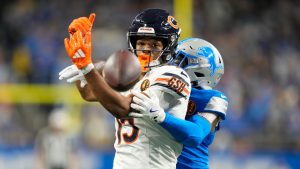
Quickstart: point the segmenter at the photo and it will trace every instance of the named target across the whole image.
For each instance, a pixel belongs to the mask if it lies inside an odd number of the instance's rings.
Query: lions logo
[[[148,87],[149,89],[150,83],[151,82],[147,79],[145,79],[141,84],[140,89],[141,91],[145,91]]]

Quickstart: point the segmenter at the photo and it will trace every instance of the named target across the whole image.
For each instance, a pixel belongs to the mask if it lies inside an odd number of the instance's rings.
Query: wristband
[[[92,64],[94,63],[91,63],[89,64],[83,68],[81,69],[80,69],[83,74],[84,75],[85,75],[91,71],[91,70],[95,68],[96,67]]]

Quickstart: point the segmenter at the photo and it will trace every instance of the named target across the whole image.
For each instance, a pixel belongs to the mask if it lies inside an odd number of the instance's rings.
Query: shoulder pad
[[[189,77],[185,71],[179,67],[171,66],[163,66],[155,69],[153,70],[159,72],[155,79],[153,84],[151,86],[155,87],[159,87],[162,91],[169,93],[174,96],[177,97],[181,97],[188,98],[190,94],[191,90],[190,78]]]
[[[193,88],[191,93],[189,106],[187,114],[192,115],[197,112],[211,112],[217,114],[224,120],[226,117],[226,113],[228,106],[228,98],[221,92],[217,90],[201,90]]]

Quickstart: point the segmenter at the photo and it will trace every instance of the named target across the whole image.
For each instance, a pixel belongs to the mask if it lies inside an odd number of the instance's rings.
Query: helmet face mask
[[[148,38],[151,39],[159,40],[163,42],[164,47],[159,57],[152,60],[157,62],[151,66],[149,62],[148,65],[140,65],[143,67],[152,67],[164,64],[173,59],[174,57],[175,49],[176,49],[180,32],[180,30],[175,19],[166,11],[161,9],[147,9],[135,17],[130,26],[127,34],[129,50],[136,54],[136,43],[138,39]]]
[[[171,63],[171,64],[179,66],[183,68],[187,72],[190,77],[193,87],[211,88],[215,87],[221,78],[224,73],[224,66],[222,57],[218,51],[213,45],[206,41],[201,39],[195,38],[190,38],[180,42],[178,46],[176,51],[176,55],[175,59]]]

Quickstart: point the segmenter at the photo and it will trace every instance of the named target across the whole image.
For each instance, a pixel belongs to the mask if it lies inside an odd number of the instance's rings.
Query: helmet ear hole
[[[194,72],[197,77],[204,77],[206,76],[202,73],[196,72]]]
[[[223,63],[222,62],[221,58],[219,56],[219,64]]]

